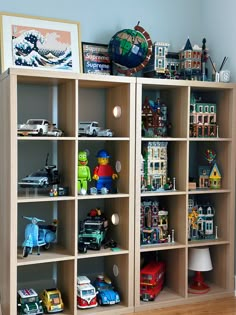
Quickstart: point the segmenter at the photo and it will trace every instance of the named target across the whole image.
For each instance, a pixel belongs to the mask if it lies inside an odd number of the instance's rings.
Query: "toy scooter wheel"
[[[27,246],[23,247],[23,257],[27,257],[29,254],[31,250],[31,248]]]
[[[46,250],[48,250],[50,247],[50,243],[47,243],[42,247]]]

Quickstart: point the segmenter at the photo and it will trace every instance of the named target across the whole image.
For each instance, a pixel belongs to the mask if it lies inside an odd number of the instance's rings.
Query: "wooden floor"
[[[138,312],[134,314],[141,315],[236,315],[236,297],[231,297],[233,298],[228,298],[215,300],[211,300],[207,302],[203,302],[194,304],[189,304],[185,305],[166,308],[147,311],[139,312]],[[132,314],[127,314],[130,315]]]

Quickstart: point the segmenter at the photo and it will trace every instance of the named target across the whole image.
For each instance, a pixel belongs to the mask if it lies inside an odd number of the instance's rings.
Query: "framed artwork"
[[[110,58],[108,52],[108,45],[95,43],[83,42],[82,43],[82,51],[83,67],[83,71],[84,73],[97,74],[103,74],[110,75],[111,73],[111,63]]]
[[[80,27],[79,23],[75,22],[46,19],[42,18],[30,17],[0,13],[1,48],[1,72],[5,71],[10,67],[18,67],[31,68],[43,70],[49,70],[77,72],[81,72],[81,47],[79,38],[80,34]]]

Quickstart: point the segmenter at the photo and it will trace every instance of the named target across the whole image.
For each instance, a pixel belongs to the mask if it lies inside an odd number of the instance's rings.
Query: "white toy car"
[[[109,129],[102,129],[98,131],[97,136],[104,137],[112,137],[114,134],[114,132]]]
[[[54,124],[49,121],[45,119],[30,119],[24,124],[18,124],[17,129],[17,134],[20,136],[62,136],[63,132],[55,127],[55,124]]]
[[[94,121],[83,121],[79,122],[79,136],[97,136],[98,132],[99,132],[100,128],[98,125],[98,122]]]

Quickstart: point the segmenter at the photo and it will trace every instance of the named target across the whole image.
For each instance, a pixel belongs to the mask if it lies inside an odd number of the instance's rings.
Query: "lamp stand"
[[[190,285],[188,291],[189,293],[198,294],[203,294],[207,293],[210,289],[210,287],[205,283],[204,282],[203,276],[201,272],[199,271],[195,271],[195,277],[194,275],[193,281]]]

